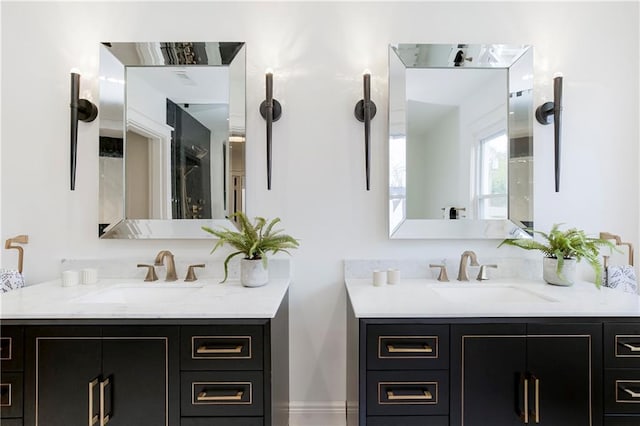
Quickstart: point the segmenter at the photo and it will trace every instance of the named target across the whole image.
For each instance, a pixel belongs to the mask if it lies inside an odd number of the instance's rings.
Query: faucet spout
[[[175,266],[174,255],[168,250],[162,250],[156,255],[155,262],[155,266],[161,266],[165,264],[165,259],[167,259],[166,266],[166,272],[165,281],[177,281],[177,276]]]
[[[457,279],[459,281],[469,281],[467,266],[467,260],[470,259],[470,266],[479,266],[475,252],[469,250],[462,253],[460,262],[459,271]]]

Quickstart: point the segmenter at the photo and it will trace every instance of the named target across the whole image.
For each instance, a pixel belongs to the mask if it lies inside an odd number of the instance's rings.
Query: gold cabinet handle
[[[632,345],[633,344],[626,343],[622,343],[622,345],[630,350],[630,351],[635,352],[640,352],[640,347]]]
[[[631,398],[640,398],[640,394],[639,392],[635,392],[632,390],[622,386],[619,388],[631,396]]]
[[[431,400],[434,398],[429,390],[423,390],[422,394],[410,395],[397,395],[392,391],[387,391],[387,399],[390,400]]]
[[[389,353],[432,353],[433,349],[428,345],[424,344],[419,347],[397,347],[393,344],[387,344],[387,349]]]
[[[523,392],[524,408],[523,412],[521,416],[522,419],[524,424],[528,424],[529,422],[529,381],[527,377],[523,377]]]
[[[238,345],[231,347],[221,348],[217,348],[207,347],[206,345],[202,345],[197,348],[196,353],[199,354],[237,354],[242,353],[243,345]]]
[[[534,382],[534,397],[535,401],[534,414],[534,420],[537,425],[540,421],[540,398],[539,400],[540,394],[540,381],[537,377],[533,376]]]
[[[98,422],[99,418],[98,414],[94,414],[93,399],[94,401],[94,392],[95,388],[98,383],[98,378],[97,378],[89,382],[88,387],[88,426],[92,426]]]
[[[99,415],[100,426],[104,426],[108,423],[110,419],[110,415],[105,412],[105,391],[106,387],[110,384],[110,379],[108,378],[105,380],[100,382],[100,417]]]
[[[201,391],[197,396],[196,400],[199,401],[241,401],[244,393],[244,391],[238,391],[233,395],[217,395],[215,396],[211,395],[207,395],[206,391]]]

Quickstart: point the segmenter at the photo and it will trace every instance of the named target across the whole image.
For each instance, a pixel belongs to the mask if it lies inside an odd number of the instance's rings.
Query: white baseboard
[[[339,401],[318,402],[300,401],[291,401],[289,405],[290,413],[290,417],[289,426],[346,426],[345,401]]]

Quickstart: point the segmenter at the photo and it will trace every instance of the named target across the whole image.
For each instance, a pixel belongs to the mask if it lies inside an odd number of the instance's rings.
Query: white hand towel
[[[24,278],[22,274],[16,270],[0,269],[0,293],[4,293],[14,289],[24,287]]]
[[[605,286],[629,293],[638,294],[638,285],[634,267],[629,265],[613,265],[607,267],[606,275],[606,279],[604,283]]]

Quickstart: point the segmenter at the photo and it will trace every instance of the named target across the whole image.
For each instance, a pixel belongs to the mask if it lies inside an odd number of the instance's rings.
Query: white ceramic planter
[[[571,286],[575,282],[576,270],[576,265],[577,263],[575,259],[564,259],[563,266],[558,275],[557,269],[557,259],[545,257],[543,260],[543,278],[548,284],[563,286]]]
[[[242,285],[248,287],[259,287],[267,284],[269,279],[268,274],[268,269],[264,267],[262,259],[253,260],[242,258],[240,264],[240,280]]]

